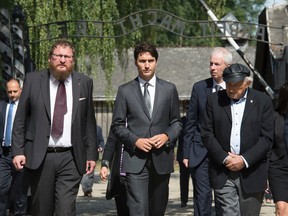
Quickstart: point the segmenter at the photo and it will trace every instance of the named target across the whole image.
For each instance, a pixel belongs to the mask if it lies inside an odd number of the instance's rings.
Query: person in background
[[[129,216],[129,210],[127,205],[126,182],[126,174],[122,170],[123,148],[123,144],[117,143],[117,139],[113,133],[111,129],[110,130],[109,135],[105,146],[101,164],[100,174],[100,178],[104,181],[109,181],[107,185],[106,196],[107,200],[114,198],[117,210],[117,216]],[[110,168],[110,177],[108,172]]]
[[[14,122],[12,142],[12,147],[13,163],[17,170],[21,170],[25,167],[25,172],[30,178],[31,194],[32,200],[31,215],[36,216],[71,216],[76,215],[76,199],[78,192],[81,179],[84,173],[88,174],[94,171],[98,157],[97,151],[96,140],[97,139],[95,113],[93,103],[93,80],[90,78],[74,70],[74,65],[76,57],[76,52],[72,43],[66,40],[56,40],[52,46],[49,53],[48,62],[49,68],[41,71],[27,73]]]
[[[274,117],[275,126],[274,127],[274,142],[270,157],[269,170],[269,184],[271,189],[272,195],[276,208],[276,215],[281,216],[288,215],[288,82],[286,82],[280,87],[279,92],[278,103],[275,110]]]
[[[230,215],[229,216],[251,215],[255,216],[260,214],[264,191],[266,189],[268,173],[268,156],[272,147],[273,137],[273,107],[271,98],[262,92],[249,88],[252,81],[249,68],[241,64],[232,64],[223,70],[223,78],[226,83],[226,91],[222,91],[209,95],[207,99],[206,109],[202,126],[201,134],[203,145],[208,149],[210,182],[214,191],[216,216]]]
[[[123,161],[123,170],[126,174],[127,186],[127,203],[130,215],[135,216],[164,216],[168,201],[169,191],[169,183],[170,175],[174,170],[174,144],[180,134],[182,127],[180,115],[178,93],[175,84],[162,80],[155,75],[158,57],[158,52],[155,46],[149,43],[141,43],[135,46],[134,53],[135,64],[138,70],[138,77],[131,81],[120,86],[117,93],[112,120],[112,129],[113,133],[117,138],[118,142],[124,144]]]
[[[81,183],[82,190],[84,194],[85,197],[92,197],[93,188],[94,180],[94,172],[89,173],[91,174],[84,174],[82,178]],[[102,132],[102,128],[98,125],[97,126],[97,141],[96,145],[98,146],[98,153],[96,154],[102,153],[104,148],[105,144]]]
[[[186,126],[187,119],[187,115],[185,113],[185,115],[181,117],[181,120],[183,125],[180,136],[178,138],[177,156],[176,158],[179,164],[180,182],[180,193],[181,207],[186,207],[187,205],[188,200],[189,196],[189,184],[190,174],[191,176],[190,168],[185,166],[183,163],[183,144],[184,134]],[[186,109],[185,111],[187,114],[188,110],[188,106],[189,102],[188,102],[184,104]]]
[[[27,201],[27,197],[26,193],[24,189],[23,181],[24,175],[24,170],[17,171],[13,165],[12,160],[13,159],[11,151],[11,138],[12,128],[16,111],[18,107],[19,99],[22,91],[19,79],[12,78],[7,81],[6,86],[7,100],[1,101],[0,106],[0,138],[1,142],[0,153],[0,216],[7,216],[7,208],[10,207],[10,213],[16,216],[26,215]],[[9,207],[8,198],[12,205]]]
[[[224,69],[232,63],[233,58],[231,52],[222,47],[217,47],[212,50],[210,57],[210,78],[205,79],[198,82],[193,85],[187,116],[187,121],[184,135],[185,133],[183,148],[183,163],[187,168],[190,167],[190,169],[193,181],[193,190],[194,212],[194,216],[210,216],[212,213],[212,190],[210,186],[208,166],[209,162],[207,151],[201,140],[201,125],[204,119],[205,108],[207,99],[208,96],[215,92],[226,88],[226,86],[222,76]]]

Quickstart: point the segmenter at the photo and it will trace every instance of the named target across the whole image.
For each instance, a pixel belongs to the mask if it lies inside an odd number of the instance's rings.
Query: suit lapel
[[[254,94],[250,91],[252,90],[248,88],[247,98],[246,99],[245,108],[242,121],[243,123],[247,117],[252,111],[253,108],[256,103],[256,101],[254,99]]]
[[[163,95],[164,95],[163,90],[163,88],[162,83],[160,79],[156,77],[155,95],[154,102],[153,110],[152,115],[152,120],[153,118],[156,114],[161,104],[161,100],[160,96]]]
[[[73,99],[72,116],[72,121],[73,123],[76,115],[76,111],[79,103],[80,93],[81,83],[81,79],[79,75],[77,75],[79,74],[73,71],[72,76],[72,95]]]
[[[206,80],[206,87],[205,85],[206,94],[207,96],[211,94],[212,94],[213,83],[213,79],[211,78],[210,78]]]
[[[48,115],[49,119],[51,119],[50,102],[50,95],[49,91],[50,87],[50,78],[49,76],[50,72],[48,71],[46,71],[42,73],[40,80],[40,90],[42,94],[42,96],[44,103],[45,108]]]

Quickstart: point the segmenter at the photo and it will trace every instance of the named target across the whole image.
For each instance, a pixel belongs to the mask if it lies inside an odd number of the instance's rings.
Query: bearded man
[[[81,178],[84,173],[88,174],[93,172],[98,158],[96,140],[96,123],[92,97],[93,87],[93,83],[92,79],[84,75],[74,71],[75,55],[75,50],[73,46],[69,41],[63,40],[58,40],[52,46],[48,57],[49,68],[41,71],[28,73],[26,77],[14,122],[12,141],[12,153],[14,157],[13,163],[17,170],[21,170],[25,165],[31,188],[32,200],[32,215],[40,216],[71,216],[76,215],[76,198],[78,191]]]

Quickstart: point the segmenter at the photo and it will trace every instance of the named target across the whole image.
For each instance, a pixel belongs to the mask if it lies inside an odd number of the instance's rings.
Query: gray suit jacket
[[[49,84],[50,74],[49,70],[42,70],[44,71],[29,73],[26,77],[15,117],[12,138],[12,152],[14,156],[19,155],[26,155],[26,167],[32,169],[37,169],[42,162],[45,156],[49,139],[52,120],[50,110],[50,97]],[[86,160],[96,160],[98,156],[97,154],[96,137],[96,124],[92,93],[93,91],[93,83],[92,79],[82,74],[73,71],[72,76],[73,106],[72,112],[71,141],[73,149],[74,158],[80,175],[85,173],[86,165]]]
[[[173,150],[174,144],[181,131],[182,126],[179,109],[179,102],[178,93],[175,85],[161,79],[156,78],[155,96],[152,117],[150,118],[149,114],[144,102],[138,79],[137,78],[119,87],[114,109],[112,124],[113,133],[118,137],[121,143],[124,143],[124,147],[123,166],[124,172],[133,173],[137,173],[141,171],[144,166],[149,153],[142,151],[135,147],[136,140],[140,138],[149,138],[155,135],[163,133],[167,133],[170,142],[158,149],[152,149],[152,159],[154,163],[156,171],[160,174],[167,174],[174,171],[173,166],[174,155]]]

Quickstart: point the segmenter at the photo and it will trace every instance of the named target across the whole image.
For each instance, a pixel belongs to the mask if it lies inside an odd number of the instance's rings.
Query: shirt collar
[[[213,88],[217,87],[215,86],[217,85],[219,85],[223,88],[221,89],[226,89],[226,83],[225,82],[219,83],[221,84],[217,83],[213,78]]]
[[[231,100],[232,102],[238,104],[244,102],[246,100],[248,91],[248,87],[245,91],[244,95],[238,100],[232,99]]]
[[[138,76],[138,79],[140,83],[141,88],[146,82],[150,83],[148,84],[154,87],[155,87],[156,83],[156,76],[155,75],[148,81],[146,81],[139,77],[141,76]]]
[[[57,84],[56,83],[58,84],[59,81],[55,79],[55,78],[50,72],[50,79],[53,84]],[[66,82],[70,82],[72,78],[70,73],[69,77],[64,81]]]

